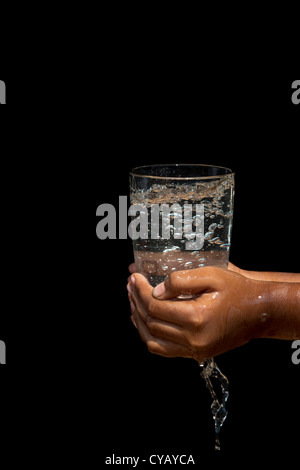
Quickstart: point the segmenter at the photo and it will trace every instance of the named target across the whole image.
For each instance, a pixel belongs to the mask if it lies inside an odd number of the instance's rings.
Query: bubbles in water
[[[167,253],[176,251],[180,251],[179,247],[177,246],[173,246],[168,248],[167,248],[162,251],[163,253]]]
[[[209,243],[213,244],[217,244],[220,240],[220,239],[219,237],[215,237],[211,239],[209,239]],[[223,243],[222,241],[221,243]]]
[[[159,220],[159,238],[133,241],[137,271],[144,273],[153,287],[164,280],[169,273],[177,270],[190,269],[207,266],[227,267],[230,243],[231,220],[233,213],[231,208],[234,182],[233,175],[227,175],[221,180],[198,182],[167,181],[163,184],[154,184],[150,187],[143,188],[131,187],[131,204],[142,204],[149,208],[152,204],[161,204],[176,205],[183,209],[184,204],[202,204],[204,208],[204,216],[190,214],[190,220],[183,220],[183,211],[176,209],[174,214],[170,213],[170,221],[166,223],[166,230],[170,232],[170,240],[162,236],[161,216]],[[211,407],[215,424],[215,449],[220,450],[219,432],[221,427],[227,416],[226,403],[229,395],[227,379],[218,368],[213,359],[208,359],[201,365],[203,369],[201,374],[212,397],[212,403]],[[204,245],[200,251],[192,251],[185,250],[186,242],[189,237],[179,231],[182,226],[187,222],[195,230],[204,225]],[[221,387],[222,398],[218,399],[211,380],[217,380]],[[179,226],[175,224],[175,216],[177,216]],[[262,321],[266,321],[266,317],[262,317]],[[194,232],[189,238],[194,238]]]
[[[204,238],[205,240],[209,240],[213,237],[214,233],[213,231],[209,231],[205,233]]]
[[[186,240],[193,240],[195,238],[195,234],[194,233],[188,234],[188,233],[184,235]]]

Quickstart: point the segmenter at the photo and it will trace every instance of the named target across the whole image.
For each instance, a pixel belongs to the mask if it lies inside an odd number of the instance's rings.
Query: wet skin
[[[133,321],[150,352],[169,357],[189,357],[201,362],[209,357],[213,357],[242,345],[254,338],[272,338],[292,340],[300,338],[300,274],[286,273],[265,273],[244,271],[229,263],[229,270],[216,267],[206,267],[170,273],[164,282],[153,288],[142,274],[135,272],[135,264],[130,265],[129,270],[133,274],[129,277],[127,287]],[[177,299],[181,294],[193,297],[188,299]]]

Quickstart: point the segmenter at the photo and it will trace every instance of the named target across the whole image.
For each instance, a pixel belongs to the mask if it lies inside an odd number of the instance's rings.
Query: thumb
[[[216,290],[217,286],[217,282],[216,278],[213,274],[213,271],[219,268],[203,267],[202,268],[173,272],[161,283],[154,288],[152,295],[158,299],[163,300],[175,298],[181,295],[198,295],[205,292],[212,292]]]

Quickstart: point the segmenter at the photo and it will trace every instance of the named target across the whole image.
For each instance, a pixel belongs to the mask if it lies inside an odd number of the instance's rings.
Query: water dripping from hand
[[[221,450],[220,441],[220,430],[227,416],[228,412],[226,405],[229,395],[229,382],[227,378],[220,370],[212,357],[202,362],[198,365],[203,368],[201,374],[205,381],[207,387],[210,392],[213,402],[212,400],[211,408],[215,425],[215,450]],[[211,380],[212,378],[216,379],[219,383],[221,387],[221,399],[219,400],[214,387]]]

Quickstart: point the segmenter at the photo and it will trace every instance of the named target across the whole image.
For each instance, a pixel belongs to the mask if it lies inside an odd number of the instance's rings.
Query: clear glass
[[[199,268],[210,265],[227,269],[231,239],[234,192],[234,174],[230,169],[216,166],[196,164],[165,164],[139,167],[130,171],[130,203],[136,207],[134,213],[140,215],[140,237],[136,230],[133,238],[133,247],[136,270],[144,275],[152,286],[159,284],[173,271]],[[212,411],[215,422],[216,440],[214,449],[220,449],[219,432],[227,414],[226,403],[228,396],[228,381],[218,368],[212,357],[200,364],[203,369],[201,374],[213,398]],[[211,378],[217,379],[221,386],[222,396],[219,400],[212,384]]]

